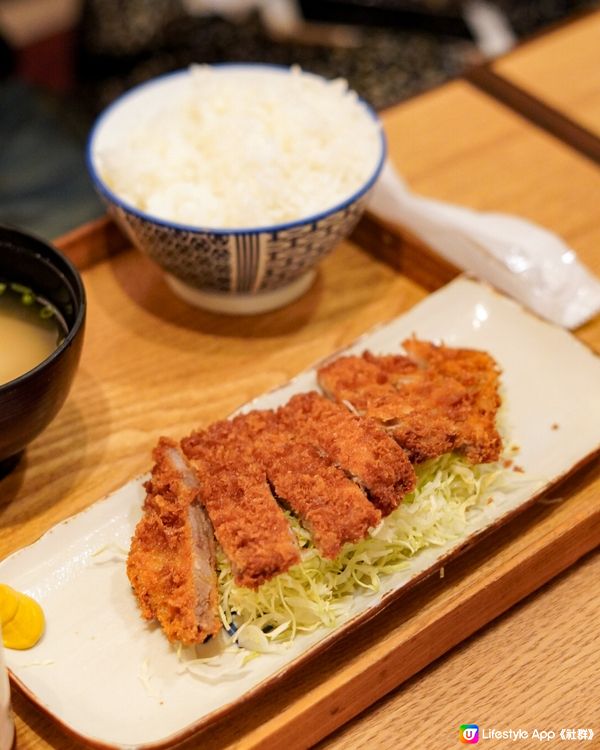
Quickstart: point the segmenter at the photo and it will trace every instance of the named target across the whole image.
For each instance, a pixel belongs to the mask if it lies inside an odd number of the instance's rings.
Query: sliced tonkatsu
[[[299,548],[284,513],[275,500],[268,485],[264,469],[242,445],[236,445],[221,438],[217,429],[194,433],[182,441],[182,449],[196,472],[200,487],[200,499],[213,525],[216,538],[230,561],[236,583],[249,588],[256,588],[269,579],[286,571],[300,560]]]
[[[273,493],[281,503],[292,511],[312,535],[315,546],[324,557],[332,559],[339,555],[344,544],[357,541],[367,536],[370,529],[380,521],[381,514],[354,483],[315,445],[303,439],[280,422],[273,411],[254,411],[231,420],[218,423],[209,428],[209,433],[221,442],[245,447],[264,470]]]
[[[498,460],[502,450],[502,439],[496,427],[496,416],[501,403],[499,392],[500,369],[493,357],[486,352],[471,349],[437,346],[431,342],[421,341],[413,338],[403,342],[403,346],[411,359],[427,372],[433,370],[448,381],[453,380],[467,390],[467,401],[469,405],[466,416],[461,423],[460,435],[461,449],[471,463],[483,463]]]
[[[380,422],[406,452],[412,462],[418,463],[451,451],[455,448],[458,427],[457,410],[461,409],[466,391],[457,383],[434,377],[432,372],[426,375],[412,362],[405,357],[377,357],[366,351],[362,356],[342,357],[318,370],[319,383],[327,395],[365,415]]]
[[[376,356],[367,351],[361,356],[342,357],[322,367],[318,372],[319,384],[331,398],[379,421],[408,453],[414,463],[452,451],[462,452],[473,464],[497,460],[501,451],[501,440],[495,426],[495,419],[500,400],[497,392],[499,371],[495,361],[487,354],[473,350],[456,349],[411,339],[402,343],[409,355],[392,355]]]
[[[353,414],[343,406],[336,403],[315,392],[297,394],[276,412],[278,420],[293,433],[314,444],[361,487],[371,501],[385,516],[394,510],[405,495],[414,489],[416,481],[415,473],[406,453],[376,421]]]
[[[153,453],[155,463],[150,480],[144,485],[147,492],[143,508],[143,515],[136,528],[127,563],[127,573],[138,600],[145,619],[157,618],[170,641],[179,641],[186,644],[201,643],[208,637],[218,632],[221,626],[218,610],[218,596],[215,563],[215,545],[212,527],[198,498],[199,483],[176,444],[162,437]]]
[[[493,358],[484,352],[439,346],[412,338],[403,343],[406,354],[377,356],[370,353],[340,358],[319,368],[318,381],[327,396],[314,392],[298,394],[276,410],[254,411],[210,425],[177,443],[162,437],[153,454],[155,464],[147,484],[142,517],[136,528],[127,563],[128,575],[145,619],[157,618],[169,639],[187,644],[200,643],[220,630],[216,565],[216,543],[230,562],[236,584],[253,589],[301,562],[302,553],[283,506],[308,530],[319,553],[326,558],[337,558],[345,545],[362,539],[415,488],[414,463],[457,450],[474,464],[498,460],[503,444],[494,423],[499,406],[499,369]]]

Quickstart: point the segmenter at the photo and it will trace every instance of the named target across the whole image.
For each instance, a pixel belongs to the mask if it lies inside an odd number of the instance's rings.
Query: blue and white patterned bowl
[[[296,221],[269,226],[233,229],[202,228],[159,219],[132,206],[115,194],[104,182],[97,167],[96,156],[98,140],[114,127],[115,115],[122,106],[152,87],[158,95],[168,96],[172,85],[181,85],[181,77],[190,74],[186,69],[150,80],[134,88],[119,98],[100,115],[90,134],[87,150],[87,163],[95,188],[106,203],[111,214],[135,245],[163,268],[168,282],[174,291],[189,302],[213,311],[235,314],[252,314],[278,308],[290,302],[306,291],[313,281],[317,263],[352,231],[364,210],[384,163],[386,148],[383,130],[375,113],[362,101],[365,112],[379,125],[380,141],[380,155],[372,174],[363,185],[345,200],[323,212]],[[284,73],[289,69],[279,68]]]

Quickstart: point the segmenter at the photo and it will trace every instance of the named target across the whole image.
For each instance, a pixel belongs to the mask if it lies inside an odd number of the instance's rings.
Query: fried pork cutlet
[[[379,421],[407,453],[411,461],[417,463],[453,450],[456,442],[456,413],[465,391],[459,384],[441,381],[430,373],[426,376],[406,357],[377,357],[366,351],[361,357],[342,357],[319,370],[319,384],[328,395],[340,402],[350,405],[360,413]],[[401,383],[401,387],[396,387],[395,382]]]
[[[498,369],[493,359],[483,352],[445,347],[410,339],[403,343],[410,356],[396,355],[376,356],[367,351],[360,357],[341,357],[318,370],[319,383],[325,392],[338,401],[350,404],[359,412],[380,421],[415,463],[453,451],[463,453],[472,464],[497,460],[501,450],[501,439],[495,427],[495,415],[500,402],[497,391]]]
[[[276,418],[294,434],[313,443],[361,487],[369,499],[385,516],[394,510],[406,494],[414,489],[416,481],[415,473],[406,453],[375,420],[354,415],[343,406],[337,404],[315,392],[297,394],[286,404],[278,409]]]
[[[239,585],[254,589],[266,581],[300,562],[299,548],[283,512],[273,497],[263,469],[244,446],[222,440],[214,425],[209,431],[194,433],[182,441],[183,451],[195,469],[201,488],[201,500],[213,525],[217,539],[231,563],[235,581]]]
[[[502,449],[502,441],[495,425],[496,415],[501,403],[498,391],[500,371],[496,362],[488,353],[477,350],[439,346],[415,339],[408,339],[402,343],[410,358],[427,370],[432,369],[448,380],[453,379],[467,390],[470,407],[468,415],[462,425],[462,435],[465,455],[473,463],[481,463],[498,460]]]
[[[127,562],[127,573],[145,618],[158,620],[170,641],[179,641],[185,644],[202,643],[207,637],[217,633],[221,627],[218,611],[218,596],[215,566],[215,545],[212,527],[198,498],[199,484],[176,444],[162,437],[153,454],[155,462],[151,478],[145,485],[147,493],[143,508],[143,515],[136,528]]]
[[[263,466],[274,495],[296,515],[312,535],[316,547],[324,557],[332,559],[338,556],[345,542],[355,542],[367,536],[369,529],[380,521],[382,515],[369,501],[358,487],[313,444],[299,437],[280,423],[273,411],[255,411],[214,425],[208,430],[221,441],[227,441],[251,451],[256,461]]]

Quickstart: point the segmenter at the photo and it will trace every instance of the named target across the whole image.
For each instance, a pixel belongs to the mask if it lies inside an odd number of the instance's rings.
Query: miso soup
[[[0,279],[0,385],[16,378],[34,368],[49,356],[63,340],[67,333],[67,327],[60,313],[44,299],[38,296],[30,289],[19,284]]]

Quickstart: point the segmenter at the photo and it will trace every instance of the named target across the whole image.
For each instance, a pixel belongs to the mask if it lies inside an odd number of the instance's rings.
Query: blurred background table
[[[543,34],[496,61],[492,66],[493,71],[521,88],[600,138],[600,10],[569,23],[560,25],[555,31]]]
[[[377,109],[395,105],[400,101],[460,75],[490,54],[490,43],[498,51],[590,6],[598,6],[598,0],[331,0],[315,2],[311,0],[133,0],[1,0],[0,9],[0,222],[13,224],[51,239],[101,214],[103,209],[86,176],[84,157],[86,136],[96,114],[125,90],[149,78],[194,63],[233,61],[259,61],[288,65],[295,64],[329,78],[342,77]],[[325,17],[336,26],[325,33],[313,18]],[[294,8],[304,13],[299,20]]]
[[[590,11],[569,22],[559,24],[552,30],[531,39],[507,54],[469,71],[466,76],[475,84],[527,117],[538,125],[571,145],[596,163],[600,163],[600,11]]]
[[[501,728],[591,727],[600,736],[600,671],[595,623],[600,620],[599,557],[594,552],[518,606],[512,606],[600,543],[600,464],[597,459],[559,489],[561,503],[537,506],[448,567],[444,579],[431,580],[389,612],[336,647],[266,700],[256,701],[234,721],[221,724],[187,744],[188,748],[306,747],[347,723],[321,744],[325,748],[407,748],[419,744],[432,750],[458,746],[458,725],[470,722]],[[84,232],[61,243],[83,266],[89,301],[88,332],[82,363],[70,398],[52,426],[31,446],[18,470],[0,484],[0,556],[34,540],[54,523],[81,509],[145,469],[157,434],[179,435],[226,414],[242,402],[282,382],[317,359],[348,343],[373,325],[402,313],[447,279],[448,268],[437,274],[434,261],[424,275],[417,244],[395,227],[379,227],[367,218],[353,240],[343,244],[323,263],[315,286],[300,300],[282,311],[249,319],[230,319],[192,310],[171,295],[153,264],[130,248],[104,256],[99,232],[92,249]],[[393,161],[412,187],[421,193],[483,209],[494,209],[521,214],[561,234],[597,274],[600,270],[599,173],[587,158],[467,83],[458,80],[387,111],[384,120]],[[19,749],[81,747],[18,695],[14,695]],[[448,612],[456,610],[456,598],[482,591],[506,565],[512,566],[511,581],[483,606],[466,607],[462,626],[444,626]],[[415,648],[407,662],[389,670],[372,667],[408,633],[415,633]],[[580,339],[600,352],[600,323],[597,318],[576,332]],[[567,536],[585,510],[592,520],[579,538]],[[560,533],[563,540],[552,555],[538,552]],[[424,641],[418,637],[434,622],[439,636]],[[483,632],[452,648],[483,626]],[[522,741],[520,748],[539,747]]]

